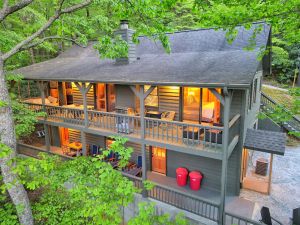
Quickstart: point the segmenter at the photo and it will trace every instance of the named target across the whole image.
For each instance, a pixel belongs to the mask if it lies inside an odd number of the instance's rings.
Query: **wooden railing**
[[[118,133],[133,134],[140,134],[140,117],[136,116],[130,116],[132,115],[114,113],[108,112],[104,112],[89,110],[88,112],[89,124],[94,127],[104,129]]]
[[[215,148],[220,148],[222,143],[222,137],[223,127],[211,126],[205,126],[198,124],[188,124],[183,122],[160,120],[162,119],[145,118],[145,134],[146,138],[158,140],[171,143],[188,145],[193,146],[197,146]]]
[[[80,125],[83,125],[84,123],[84,111],[80,109],[68,108],[67,107],[51,106],[46,105],[45,107],[47,115],[47,117],[51,119],[69,123]]]
[[[223,127],[217,126],[209,126],[207,125],[187,123],[175,121],[170,121],[145,117],[145,139],[151,141],[157,141],[164,142],[169,144],[189,146],[202,149],[208,148],[212,150],[222,149],[222,135],[224,131]],[[141,120],[139,116],[135,116],[110,112],[105,112],[90,110],[88,110],[88,126],[94,128],[99,128],[111,132],[139,136],[141,135]],[[46,119],[55,120],[53,121],[70,123],[76,125],[84,125],[85,120],[84,111],[83,109],[70,108],[61,106],[55,106],[45,105]],[[43,105],[38,104],[26,103],[33,110],[41,112],[43,111]]]
[[[293,131],[300,132],[300,119],[292,114],[292,112],[282,105],[279,104],[271,98],[265,94],[263,93],[261,93],[261,109],[266,115],[270,115],[271,114],[278,108],[279,108],[284,111],[286,115],[289,115],[289,117],[288,121],[282,122],[282,124],[278,124],[283,127],[287,130],[289,131]]]
[[[225,217],[226,225],[263,225],[265,224],[248,218],[244,217],[231,213],[225,212]]]
[[[219,207],[216,203],[208,201],[209,200],[204,200],[194,195],[187,193],[182,192],[178,190],[157,183],[151,182],[155,184],[154,188],[148,191],[148,196],[152,198],[171,205],[206,218],[218,222],[218,213]]]

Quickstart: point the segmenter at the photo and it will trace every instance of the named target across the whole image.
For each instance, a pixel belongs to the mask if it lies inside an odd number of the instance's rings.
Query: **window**
[[[252,102],[253,92],[252,94],[253,90],[253,83],[252,83],[249,91],[248,100],[248,110],[251,110],[252,106]]]
[[[158,107],[158,90],[156,86],[153,91],[146,97],[145,102],[145,106]],[[144,89],[145,93],[151,86],[149,85],[145,85],[145,91]]]
[[[253,102],[256,103],[257,99],[257,90],[258,92],[257,88],[258,84],[258,80],[257,77],[254,81],[254,86],[253,90],[254,88],[253,93]]]

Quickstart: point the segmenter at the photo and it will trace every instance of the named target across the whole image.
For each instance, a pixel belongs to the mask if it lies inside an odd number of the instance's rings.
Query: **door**
[[[200,118],[200,88],[188,87],[184,87],[183,90],[183,121],[194,122],[199,122]]]
[[[152,147],[152,171],[164,174],[166,174],[166,149],[157,147]]]
[[[61,145],[67,145],[69,142],[69,132],[68,128],[60,127],[59,126],[60,138]]]
[[[247,174],[248,162],[248,158],[249,156],[248,151],[247,149],[243,149],[242,154],[242,161],[241,168],[242,166],[241,171],[241,178],[240,182],[242,183],[244,178],[244,176],[245,178]]]
[[[106,96],[106,85],[102,83],[98,83],[96,86],[96,106],[97,110],[102,111],[107,111],[106,106],[107,108],[106,99],[107,99]]]

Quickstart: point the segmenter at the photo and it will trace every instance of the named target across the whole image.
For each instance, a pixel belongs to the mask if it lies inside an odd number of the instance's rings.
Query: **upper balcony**
[[[121,135],[126,137],[133,141],[142,142],[148,145],[153,145],[191,154],[206,156],[222,160],[223,136],[227,132],[229,136],[229,145],[235,146],[238,140],[239,132],[239,121],[241,115],[237,114],[230,119],[228,132],[224,130],[223,120],[224,116],[222,112],[224,107],[221,90],[204,88],[156,87],[148,87],[143,90],[144,97],[139,96],[140,87],[125,85],[91,84],[87,86],[76,83],[59,82],[56,86],[48,82],[44,82],[44,87],[41,98],[29,98],[22,100],[33,110],[38,112],[45,111],[47,117],[38,119],[50,124],[58,125],[83,130],[87,132],[93,132],[104,136]],[[58,88],[50,88],[54,86]]]

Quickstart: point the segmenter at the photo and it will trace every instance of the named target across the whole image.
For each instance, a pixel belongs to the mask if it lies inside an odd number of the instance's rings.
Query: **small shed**
[[[286,134],[281,132],[277,132],[262,130],[251,129],[247,129],[246,138],[244,144],[242,170],[242,180],[243,188],[252,190],[260,192],[266,194],[270,194],[272,178],[273,154],[283,156],[285,151],[286,139]],[[259,158],[256,159],[256,165],[252,168],[248,168],[249,150],[259,151],[260,152],[269,153],[270,155],[269,160],[265,157]]]

